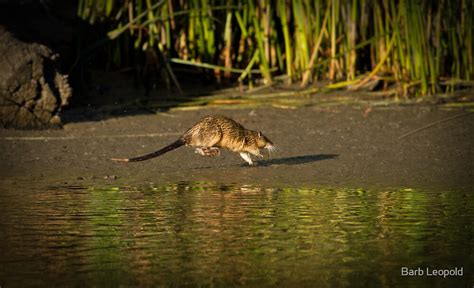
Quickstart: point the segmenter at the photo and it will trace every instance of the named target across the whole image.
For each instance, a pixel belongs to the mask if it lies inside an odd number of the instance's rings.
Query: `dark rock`
[[[68,77],[59,72],[58,56],[49,48],[41,44],[24,42],[18,39],[3,26],[0,26],[0,70],[0,125],[7,128],[37,128],[60,124],[59,112],[63,106],[67,105],[72,92],[68,82]]]

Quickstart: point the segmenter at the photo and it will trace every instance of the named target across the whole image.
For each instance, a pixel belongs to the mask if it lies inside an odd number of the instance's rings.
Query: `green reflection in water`
[[[94,278],[101,281],[96,284],[103,285],[108,283],[109,279],[115,279],[119,277],[121,273],[126,273],[127,269],[127,262],[125,256],[119,252],[127,246],[127,238],[124,229],[124,223],[128,221],[120,211],[126,204],[124,194],[118,189],[113,188],[105,190],[90,189],[90,198],[85,207],[85,211],[95,211],[88,216],[88,222],[85,226],[88,231],[83,231],[88,237],[85,246],[92,248],[92,253],[88,254],[86,262],[91,264],[89,268],[90,274],[106,274]]]
[[[473,282],[473,197],[470,191],[443,191],[439,192],[408,189],[378,191],[361,189],[304,188],[272,188],[247,185],[226,185],[211,183],[191,183],[184,182],[166,185],[149,185],[138,187],[71,189],[62,187],[31,192],[10,190],[2,191],[0,205],[6,216],[0,219],[2,251],[7,251],[0,261],[0,277],[6,284],[17,283],[57,284],[118,285],[148,286],[197,284],[202,285],[258,285],[357,286],[361,287],[382,286],[434,287],[467,285]],[[414,278],[400,277],[401,266],[441,268],[464,267],[464,276],[444,279],[422,277]]]

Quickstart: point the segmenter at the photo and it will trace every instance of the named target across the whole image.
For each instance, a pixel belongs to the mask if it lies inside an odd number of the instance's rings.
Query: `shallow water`
[[[408,189],[382,190],[311,188],[274,188],[244,185],[224,185],[205,183],[178,183],[164,186],[90,188],[69,186],[29,189],[16,186],[0,188],[0,287],[25,286],[166,286],[201,285],[232,286],[239,285],[262,286],[373,287],[472,287],[474,283],[474,227],[474,197],[471,191],[428,191]],[[425,275],[417,277],[401,276],[401,267],[427,269],[462,269],[463,276],[434,277]]]

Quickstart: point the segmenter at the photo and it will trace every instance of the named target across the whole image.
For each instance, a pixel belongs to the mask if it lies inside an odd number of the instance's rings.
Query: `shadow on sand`
[[[283,164],[284,165],[296,165],[326,160],[334,159],[338,157],[338,154],[318,154],[316,155],[308,155],[289,157],[273,159],[264,160],[258,161],[258,166],[266,166]]]
[[[265,167],[273,165],[298,165],[325,160],[336,159],[340,154],[318,154],[316,155],[306,155],[289,157],[272,159],[261,160],[253,162],[257,165],[252,167]],[[242,163],[238,164],[225,165],[219,167],[221,168],[228,167],[242,167],[247,168],[250,166],[246,163]],[[204,167],[196,167],[190,169],[212,169],[217,167],[211,166]]]

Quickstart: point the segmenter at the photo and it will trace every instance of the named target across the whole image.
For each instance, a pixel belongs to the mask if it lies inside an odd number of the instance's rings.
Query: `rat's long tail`
[[[157,157],[182,146],[185,144],[185,140],[179,139],[178,140],[167,146],[157,151],[141,156],[133,158],[112,158],[111,160],[119,162],[133,162],[144,161],[153,158]]]

